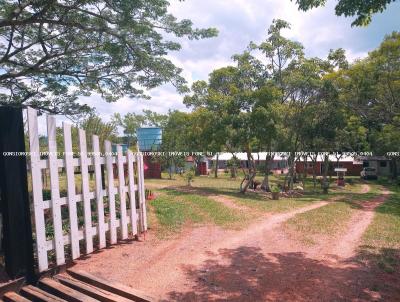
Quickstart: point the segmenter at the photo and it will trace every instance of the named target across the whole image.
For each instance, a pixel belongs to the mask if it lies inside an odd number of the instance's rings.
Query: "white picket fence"
[[[93,156],[88,156],[85,130],[79,129],[79,158],[73,157],[72,146],[71,125],[63,122],[63,134],[64,150],[59,150],[64,154],[63,158],[57,158],[56,129],[56,119],[52,116],[47,116],[48,158],[44,159],[40,158],[38,123],[37,111],[29,107],[27,111],[30,152],[30,166],[32,182],[33,210],[38,268],[40,272],[47,270],[49,266],[49,252],[54,250],[56,265],[66,264],[66,257],[65,246],[70,244],[70,258],[75,259],[81,256],[80,241],[85,243],[84,254],[92,253],[94,249],[106,247],[107,237],[109,244],[115,244],[119,240],[129,239],[129,234],[134,235],[147,230],[147,224],[143,167],[143,157],[140,153],[134,154],[128,150],[126,155],[123,155],[122,146],[117,146],[117,156],[113,156],[111,142],[105,140],[104,155],[100,153],[99,136],[92,135]],[[43,169],[50,169],[50,180],[51,200],[43,200],[43,194],[42,173]],[[67,197],[60,197],[60,189],[59,168],[65,168]],[[53,238],[48,240],[46,236],[46,224],[45,213],[51,212],[50,222],[54,232]],[[82,193],[77,195],[74,171],[79,165],[81,173]],[[63,223],[60,209],[64,206],[68,206],[68,230],[63,230]],[[79,229],[77,206],[79,202],[83,202],[84,226]],[[91,192],[89,181],[89,166],[93,166],[95,179],[95,189]],[[107,188],[103,191],[101,171],[101,165],[105,166]],[[118,172],[118,187],[115,187],[114,182],[113,167],[116,163]],[[108,200],[109,215],[105,216],[105,196]],[[96,213],[92,213],[91,200],[96,200]],[[135,191],[138,191],[139,207],[137,212],[136,205]],[[124,164],[128,165],[128,176],[126,181],[124,173]],[[116,195],[120,200],[119,214],[116,209]],[[130,201],[130,208],[127,209],[127,196]],[[93,214],[97,215],[97,224],[93,220]],[[97,236],[97,245],[93,243],[94,236]],[[137,175],[135,184],[135,169]]]

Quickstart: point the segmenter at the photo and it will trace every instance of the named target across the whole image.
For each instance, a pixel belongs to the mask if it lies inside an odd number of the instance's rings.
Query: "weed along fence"
[[[124,240],[147,230],[147,225],[143,165],[143,158],[140,153],[134,154],[129,150],[124,154],[121,146],[117,146],[116,154],[112,153],[112,143],[106,140],[102,149],[97,135],[87,138],[84,130],[78,129],[74,138],[71,125],[64,122],[62,126],[62,131],[57,131],[56,120],[53,116],[47,116],[47,142],[48,152],[46,157],[41,156],[39,142],[38,120],[37,111],[28,107],[27,116],[30,152],[31,156],[29,166],[31,172],[34,226],[38,267],[40,272],[47,270],[51,264],[60,265],[64,264],[70,259],[75,259],[84,254],[92,253],[96,249],[101,249],[120,240]],[[49,173],[49,192],[45,193],[42,176],[46,168]],[[60,140],[62,136],[62,145],[64,150],[56,150]],[[89,171],[94,171],[94,177],[89,177]],[[89,138],[92,148],[88,150]],[[74,154],[72,150],[80,150]]]

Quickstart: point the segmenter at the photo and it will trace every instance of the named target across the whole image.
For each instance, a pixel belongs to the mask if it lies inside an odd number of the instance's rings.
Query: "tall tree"
[[[264,67],[259,60],[258,60],[247,51],[242,54],[233,56],[236,66],[229,66],[215,70],[210,74],[208,83],[202,81],[194,83],[192,89],[194,94],[184,98],[186,104],[197,109],[201,108],[213,113],[215,117],[215,123],[210,123],[214,127],[224,127],[224,131],[218,132],[219,133],[211,142],[216,143],[229,152],[242,151],[246,152],[248,165],[245,170],[245,176],[240,185],[240,190],[243,194],[253,182],[256,175],[255,159],[253,157],[252,152],[260,149],[260,140],[264,143],[269,139],[259,137],[271,133],[268,127],[272,125],[269,103],[277,96],[281,94],[275,89],[266,86],[267,74]],[[263,131],[257,130],[264,126],[268,128]]]
[[[299,43],[286,38],[282,35],[282,31],[286,29],[290,29],[290,25],[287,21],[279,19],[274,19],[268,30],[268,35],[265,41],[258,45],[251,43],[250,45],[250,49],[255,50],[260,50],[264,55],[266,60],[264,62],[266,71],[270,77],[281,90],[281,97],[282,103],[288,100],[290,96],[290,91],[287,86],[287,73],[285,73],[285,69],[292,64],[304,57],[303,46]]]
[[[89,153],[93,150],[92,139],[92,135],[97,135],[99,138],[99,143],[101,151],[104,151],[104,141],[108,140],[114,143],[118,142],[118,135],[117,126],[114,121],[109,122],[105,122],[98,116],[94,114],[90,114],[88,117],[75,124],[77,126],[72,128],[72,148],[75,153],[79,152],[79,143],[78,128],[85,130],[86,133],[87,149]],[[64,141],[63,130],[61,127],[57,127],[57,147],[59,151],[64,150]],[[41,141],[47,145],[47,138]],[[45,146],[46,151],[48,146]]]
[[[146,126],[157,127],[164,128],[168,120],[168,115],[166,114],[162,114],[149,110],[143,110],[143,114],[146,122]]]
[[[177,38],[201,39],[214,36],[218,33],[214,28],[202,29],[194,29],[191,21],[186,19],[179,21],[168,12],[169,0],[157,0],[133,1],[129,0],[113,1],[98,0],[44,1],[32,1],[0,0],[0,104],[28,105],[55,113],[71,115],[91,110],[88,106],[77,102],[78,95],[88,96],[95,91],[108,101],[114,101],[126,95],[131,97],[144,96],[144,90],[153,88],[167,82],[171,83],[181,92],[186,91],[185,81],[181,75],[181,70],[165,57],[169,52],[181,49]],[[163,39],[168,35],[174,38],[170,40]]]
[[[369,144],[370,150],[378,154],[384,155],[388,152],[399,152],[399,147],[400,143],[398,133],[399,129],[400,111],[400,33],[394,32],[385,38],[379,47],[373,51],[364,59],[356,62],[345,71],[339,72],[336,76],[336,82],[337,88],[340,92],[340,99],[346,104],[348,111],[353,114],[348,121],[348,126],[356,131],[361,132],[365,138],[366,142],[360,142],[359,148],[362,148]],[[392,156],[393,173],[393,177],[397,177],[397,169],[399,160],[399,156]]]
[[[146,121],[146,119],[143,115],[134,113],[128,113],[122,117],[120,113],[115,113],[112,119],[114,123],[123,129],[123,132],[127,139],[126,143],[130,146],[134,146],[137,142],[137,129],[145,125]]]
[[[337,0],[337,4],[335,7],[335,12],[337,16],[356,17],[356,19],[352,22],[352,26],[366,26],[371,22],[373,14],[384,11],[390,3],[397,1],[395,0],[373,0],[375,1],[367,0]],[[313,8],[323,6],[326,4],[327,0],[290,0],[296,2],[300,10],[307,11]]]

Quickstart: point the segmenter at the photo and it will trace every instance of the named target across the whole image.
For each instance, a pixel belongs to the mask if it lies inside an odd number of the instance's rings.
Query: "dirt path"
[[[219,194],[219,195],[206,191],[200,189],[195,187],[181,186],[175,186],[173,187],[169,187],[172,189],[181,192],[199,195],[205,196],[214,200],[230,208],[243,211],[243,210],[252,211],[252,209],[243,205],[239,205],[234,202],[231,198],[225,195]]]
[[[217,255],[220,249],[237,248],[243,245],[251,245],[256,246],[270,236],[272,230],[280,224],[298,214],[327,205],[326,200],[287,213],[272,215],[265,219],[256,223],[248,228],[240,231],[227,230],[214,226],[207,226],[185,230],[179,238],[166,241],[159,241],[149,234],[147,241],[131,245],[119,246],[98,253],[79,263],[79,268],[98,274],[104,277],[136,287],[157,297],[167,299],[166,294],[176,288],[182,288],[190,289],[194,284],[187,277],[187,267],[199,266],[213,255]],[[100,259],[107,259],[107,267]],[[109,270],[110,264],[113,269]]]
[[[385,190],[383,195],[372,201],[363,203],[363,207],[351,219],[347,232],[335,238],[334,242],[328,240],[321,243],[320,254],[335,255],[335,261],[314,255],[316,249],[304,246],[288,237],[281,227],[282,223],[298,214],[324,206],[330,202],[323,201],[285,213],[271,215],[241,231],[225,230],[215,226],[206,226],[186,230],[176,239],[159,241],[150,233],[146,241],[112,248],[94,255],[78,263],[79,268],[142,290],[162,301],[343,301],[397,301],[400,295],[392,297],[378,294],[373,290],[378,277],[385,284],[390,284],[383,278],[371,273],[369,269],[353,260],[354,252],[363,233],[373,218],[375,207],[384,201],[388,194]],[[363,192],[369,192],[365,186]]]
[[[363,184],[361,188],[361,192],[359,192],[364,194],[369,192],[370,190],[370,186],[367,184]]]
[[[335,244],[332,250],[332,254],[336,255],[342,258],[349,258],[354,256],[362,236],[373,219],[375,212],[375,208],[382,204],[387,198],[390,191],[384,190],[380,196],[372,200],[366,202],[360,203],[361,209],[357,209],[356,212],[352,217],[348,224],[347,230],[345,234],[340,241]],[[368,189],[365,193],[369,191]]]
[[[224,195],[219,195],[211,194],[213,195],[208,195],[208,197],[216,201],[221,203],[230,208],[243,211],[247,210],[248,211],[252,211],[252,209],[248,207],[236,204],[232,199]]]

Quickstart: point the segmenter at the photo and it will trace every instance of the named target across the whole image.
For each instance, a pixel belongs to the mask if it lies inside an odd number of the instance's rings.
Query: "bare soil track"
[[[298,214],[325,206],[329,201],[323,201],[283,214],[270,215],[240,231],[227,230],[214,226],[205,226],[184,230],[178,238],[167,240],[158,240],[150,231],[145,241],[133,244],[128,244],[108,249],[79,262],[77,268],[132,286],[156,297],[161,301],[347,301],[400,301],[400,277],[398,273],[387,274],[357,259],[357,250],[363,233],[373,219],[375,207],[382,203],[388,196],[386,190],[381,196],[368,202],[363,202],[349,222],[346,231],[323,241],[316,246],[306,246],[289,238],[281,226],[283,222]],[[364,187],[363,192],[368,192],[369,188]]]

